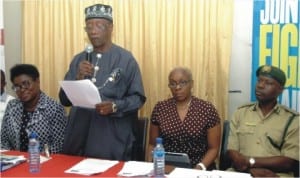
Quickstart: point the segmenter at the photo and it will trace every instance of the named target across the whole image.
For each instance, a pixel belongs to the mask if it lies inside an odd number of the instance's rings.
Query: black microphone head
[[[93,51],[93,46],[90,44],[88,44],[85,49],[85,52],[90,53]]]

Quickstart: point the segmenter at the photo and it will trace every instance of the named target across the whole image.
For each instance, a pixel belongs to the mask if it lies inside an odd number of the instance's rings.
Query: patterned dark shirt
[[[66,124],[67,120],[63,106],[41,92],[39,101],[36,108],[33,112],[29,114],[30,119],[27,125],[26,130],[28,135],[33,131],[38,134],[38,138],[40,142],[40,148],[41,152],[44,148],[44,144],[48,144],[51,153],[57,153],[61,152],[64,136]],[[16,150],[20,150],[20,133],[22,121],[23,111],[23,106],[22,102],[18,99],[12,99],[8,104],[4,115],[3,120],[1,131],[1,149]]]
[[[220,123],[220,119],[218,115],[217,111],[214,106],[210,103],[206,101],[197,98],[193,96],[186,116],[182,122],[180,118],[176,108],[176,102],[174,98],[172,98],[162,101],[158,102],[155,106],[151,116],[151,122],[155,125],[159,126],[160,135],[163,139],[163,144],[167,152],[187,153],[190,158],[193,165],[194,166],[200,162],[203,158],[208,149],[207,133],[208,129],[209,129]]]

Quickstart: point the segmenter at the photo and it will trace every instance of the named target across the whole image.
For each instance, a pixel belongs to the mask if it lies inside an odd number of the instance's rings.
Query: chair
[[[147,118],[139,118],[134,124],[134,128],[135,140],[132,151],[132,160],[139,161],[145,161],[146,148],[147,142],[147,135],[148,131],[149,119]]]
[[[227,155],[226,155],[228,140],[229,133],[230,127],[230,122],[227,120],[225,120],[223,124],[223,127],[222,140],[220,153],[219,168],[221,170],[225,170],[231,166],[231,162]]]
[[[299,161],[295,161],[295,163],[293,167],[294,178],[295,177],[299,177]]]

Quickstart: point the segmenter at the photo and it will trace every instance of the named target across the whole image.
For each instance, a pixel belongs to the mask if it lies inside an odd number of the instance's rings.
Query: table
[[[5,171],[1,172],[1,177],[23,177],[21,178],[28,177],[117,177],[118,172],[122,169],[124,165],[124,161],[121,161],[106,171],[105,172],[89,176],[80,175],[78,174],[64,173],[65,171],[81,161],[87,157],[74,156],[61,154],[52,154],[51,159],[41,164],[41,171],[38,173],[29,173],[29,164],[26,162],[11,168]],[[242,178],[251,178],[250,174],[242,173],[231,172],[219,171],[217,174],[225,178],[239,177]],[[180,177],[187,177],[182,175],[181,168],[174,170],[175,166],[166,165],[165,170],[166,174],[173,173],[178,172],[175,175],[176,178],[178,177],[177,174],[181,172],[181,175]],[[193,169],[185,169],[183,175],[189,174],[194,175],[196,170],[197,175],[208,175],[209,171],[201,171]],[[28,153],[26,152],[12,151],[8,151],[3,154],[14,155],[23,155],[28,159]]]
[[[30,173],[29,170],[29,164],[26,162],[9,169],[5,171],[1,172],[1,177],[87,177],[87,176],[80,175],[76,174],[64,173],[64,171],[70,168],[82,160],[86,158],[84,157],[67,155],[59,154],[52,154],[51,159],[41,164],[41,171],[38,173]],[[124,164],[125,163],[120,161],[120,162],[106,171],[95,175],[89,176],[88,177],[117,177],[117,173],[121,170]],[[24,155],[27,159],[28,157],[28,153],[24,152],[14,151],[7,151],[9,152],[4,152],[4,154],[13,155]]]

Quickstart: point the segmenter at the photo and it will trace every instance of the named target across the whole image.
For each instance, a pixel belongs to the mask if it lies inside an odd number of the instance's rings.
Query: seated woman
[[[151,117],[149,145],[148,152],[152,150],[156,144],[155,141],[156,137],[162,137],[164,147],[167,152],[187,153],[194,168],[203,170],[207,169],[210,170],[215,168],[215,159],[217,158],[219,150],[221,133],[220,120],[217,111],[214,106],[210,103],[194,96],[192,96],[193,80],[192,75],[189,69],[181,67],[177,67],[170,72],[169,77],[169,87],[173,97],[157,103],[154,108]]]
[[[10,71],[11,81],[13,85],[12,89],[16,92],[17,98],[10,101],[8,104],[4,114],[1,132],[1,149],[28,151],[28,135],[33,131],[37,133],[40,144],[40,150],[44,150],[44,145],[48,144],[50,153],[61,153],[66,123],[65,112],[63,106],[47,96],[45,93],[40,90],[39,72],[35,66],[28,64],[18,64],[11,68]]]

